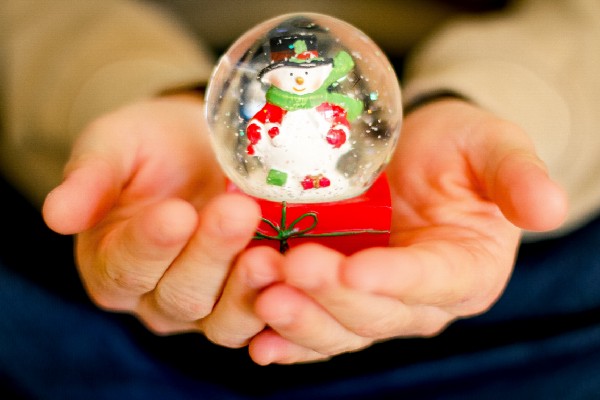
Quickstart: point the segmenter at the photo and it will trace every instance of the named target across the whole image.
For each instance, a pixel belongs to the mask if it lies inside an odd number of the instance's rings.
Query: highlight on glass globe
[[[360,195],[368,189],[381,174],[390,158],[399,136],[402,119],[401,95],[397,77],[388,59],[375,43],[361,31],[346,22],[323,14],[304,13],[284,15],[264,22],[241,36],[221,58],[213,73],[206,95],[206,111],[214,149],[220,164],[230,181],[248,195],[272,201],[294,203],[314,203],[344,200]]]

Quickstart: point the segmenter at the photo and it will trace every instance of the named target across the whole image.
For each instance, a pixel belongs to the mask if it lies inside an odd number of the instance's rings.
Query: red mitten
[[[255,144],[260,140],[261,136],[261,129],[259,125],[254,123],[251,123],[247,128],[246,132],[249,142],[254,145]]]
[[[268,130],[268,134],[270,137],[272,139],[280,133],[279,127],[275,126],[273,126]]]
[[[330,129],[326,137],[327,142],[333,146],[334,148],[338,148],[343,145],[346,141],[346,133],[341,129]]]
[[[247,127],[246,132],[247,136],[250,143],[249,144],[246,150],[248,155],[253,155],[255,154],[254,145],[260,140],[261,136],[261,130],[260,126],[255,123],[252,123]]]

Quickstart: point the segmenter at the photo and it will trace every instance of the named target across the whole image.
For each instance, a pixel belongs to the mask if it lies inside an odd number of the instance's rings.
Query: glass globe
[[[390,158],[399,136],[402,119],[401,95],[397,77],[387,58],[374,42],[361,31],[349,24],[329,16],[311,13],[283,15],[262,23],[241,36],[221,58],[212,75],[206,95],[206,113],[217,158],[228,178],[240,189],[249,195],[272,201],[295,203],[311,203],[339,201],[357,196],[366,191],[381,174]]]

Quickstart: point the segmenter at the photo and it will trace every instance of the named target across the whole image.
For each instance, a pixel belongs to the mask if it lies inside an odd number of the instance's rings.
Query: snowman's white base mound
[[[339,173],[331,174],[327,177],[330,182],[329,186],[307,189],[303,187],[300,180],[294,177],[283,186],[271,185],[265,184],[266,178],[266,174],[262,173],[255,173],[245,181],[245,186],[241,188],[248,193],[252,193],[257,197],[272,201],[281,202],[285,201],[289,203],[315,203],[337,201],[343,200],[360,195],[365,189],[361,187],[352,187],[346,177]]]

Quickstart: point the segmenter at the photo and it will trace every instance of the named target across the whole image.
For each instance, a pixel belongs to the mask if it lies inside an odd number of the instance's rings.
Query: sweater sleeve
[[[0,111],[2,125],[0,135],[0,167],[8,179],[36,204],[40,205],[48,191],[60,182],[63,166],[68,157],[73,140],[83,127],[94,118],[127,103],[156,94],[165,89],[202,83],[208,80],[213,63],[211,55],[163,11],[145,4],[124,0],[55,0],[42,2],[34,0],[0,0]]]
[[[517,2],[502,14],[457,20],[444,27],[415,52],[407,67],[404,96],[408,104],[437,91],[449,91],[458,93],[501,117],[519,124],[532,138],[540,155],[549,167],[551,176],[563,186],[569,195],[570,209],[567,222],[562,231],[572,229],[597,214],[600,207],[600,114],[600,18],[600,2],[593,0],[532,0]]]

